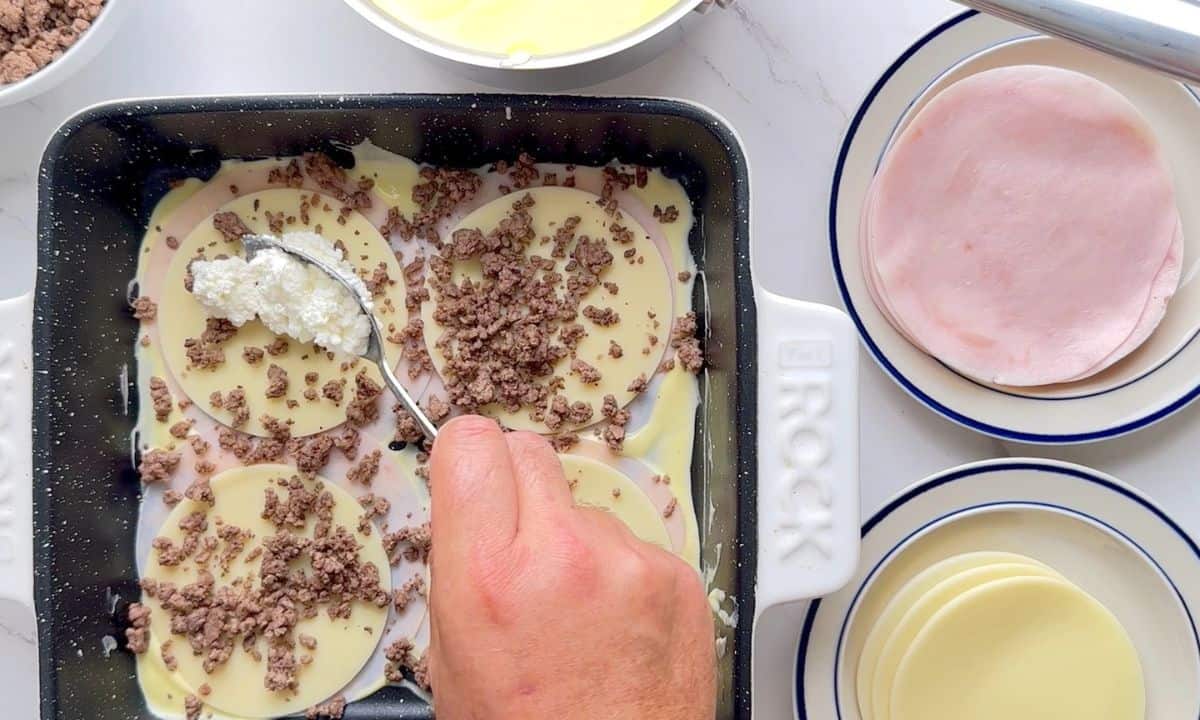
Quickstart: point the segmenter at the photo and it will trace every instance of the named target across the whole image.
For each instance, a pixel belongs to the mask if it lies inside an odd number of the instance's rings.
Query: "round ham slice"
[[[1117,91],[1086,75],[1051,67],[1017,66],[986,71],[956,83],[932,99],[897,139],[873,182],[863,220],[865,274],[882,313],[915,344],[962,373],[988,382],[1014,386],[1038,386],[1082,379],[1103,370],[1137,348],[1157,327],[1177,286],[1182,258],[1182,231],[1171,174],[1152,131],[1137,109]]]

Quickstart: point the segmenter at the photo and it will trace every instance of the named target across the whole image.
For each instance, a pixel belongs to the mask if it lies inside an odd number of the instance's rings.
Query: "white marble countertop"
[[[836,149],[851,113],[880,72],[918,35],[960,8],[944,0],[742,0],[737,8],[690,18],[672,32],[672,49],[651,64],[623,78],[581,91],[590,93],[674,96],[700,102],[722,114],[740,132],[750,159],[756,221],[754,272],[767,289],[804,299],[838,305],[827,249],[825,213]],[[36,174],[43,146],[60,123],[83,107],[105,100],[139,96],[284,92],[445,92],[486,90],[425,61],[424,57],[366,23],[338,0],[142,0],[99,58],[63,85],[31,101],[0,111],[0,298],[32,288],[34,274]],[[1080,462],[1112,473],[1151,494],[1193,533],[1200,533],[1200,483],[1194,482],[1190,450],[1200,438],[1200,403],[1137,435],[1099,445],[1062,449],[1031,448],[990,440],[938,418],[904,394],[863,354],[861,384],[862,496],[865,515],[903,486],[946,467],[986,457],[1033,454]],[[11,717],[35,717],[36,656],[30,643],[33,629],[0,625],[0,691]]]

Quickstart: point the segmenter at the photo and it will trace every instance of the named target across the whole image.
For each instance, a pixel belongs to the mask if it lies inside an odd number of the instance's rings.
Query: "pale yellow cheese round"
[[[151,610],[151,640],[148,653],[161,654],[162,643],[170,638],[178,669],[169,675],[180,690],[171,697],[197,693],[199,686],[209,684],[212,693],[202,699],[205,704],[232,716],[248,718],[280,717],[303,710],[336,694],[354,678],[376,649],[384,630],[388,610],[362,601],[354,602],[350,619],[331,620],[323,610],[314,618],[298,621],[294,633],[310,635],[318,641],[310,664],[299,668],[296,692],[272,692],[265,687],[266,645],[260,638],[257,647],[264,657],[260,663],[242,650],[240,644],[226,663],[210,674],[204,671],[200,657],[194,656],[185,637],[170,633],[170,617],[157,600],[146,596],[143,601]],[[283,465],[261,465],[224,471],[211,480],[216,503],[207,512],[209,527],[205,535],[216,535],[215,519],[255,533],[226,575],[222,574],[216,561],[210,566],[219,587],[231,584],[236,578],[257,577],[262,558],[246,561],[253,548],[280,530],[261,517],[265,490],[278,478],[296,475],[295,467]],[[333,483],[323,482],[335,499],[333,524],[347,527],[362,547],[358,555],[362,561],[372,563],[380,570],[381,588],[390,593],[391,583],[389,565],[379,531],[365,537],[355,531],[362,509],[351,495]],[[196,581],[198,569],[189,561],[173,567],[161,566],[152,550],[143,577],[180,586]],[[178,522],[189,514],[209,507],[186,499],[171,512],[159,534],[179,543],[182,538]],[[295,534],[311,537],[316,517],[310,516],[307,528]],[[287,492],[275,488],[282,501]],[[297,656],[309,652],[297,646]],[[169,693],[155,692],[156,697]]]
[[[1137,653],[1128,635],[1114,616],[1096,600],[1065,580],[1043,577],[1017,577],[986,583],[961,595],[937,612],[917,637],[898,668],[891,698],[891,718],[900,720],[1143,720],[1146,703],[1143,675]]]
[[[607,465],[592,459],[569,454],[560,456],[566,478],[572,485],[572,495],[577,505],[598,508],[611,512],[629,527],[636,537],[665,549],[671,549],[671,542],[662,516],[644,492],[626,476]]]
[[[571,401],[590,402],[595,412],[589,424],[602,420],[600,412],[604,396],[611,393],[622,408],[636,396],[626,388],[637,376],[653,377],[670,336],[672,317],[672,286],[661,254],[642,226],[626,214],[618,222],[633,232],[634,242],[623,245],[615,241],[609,228],[614,220],[597,204],[598,196],[579,190],[560,187],[544,187],[517,192],[488,203],[466,217],[455,229],[476,228],[487,234],[507,216],[515,202],[529,193],[536,204],[529,210],[538,239],[531,243],[527,252],[549,258],[552,244],[541,245],[540,238],[553,237],[555,231],[569,216],[582,218],[575,237],[604,238],[615,260],[600,280],[618,284],[618,294],[613,295],[601,285],[593,289],[580,303],[580,310],[589,305],[616,310],[621,321],[609,327],[597,326],[581,314],[577,321],[589,332],[577,346],[577,357],[601,371],[601,381],[591,385],[584,384],[578,376],[569,372],[571,358],[565,358],[556,365],[555,372],[566,380],[562,393]],[[435,344],[444,330],[433,318],[437,299],[435,290],[433,301],[423,304],[425,337],[437,372],[445,376],[445,357]],[[485,408],[485,412],[510,428],[545,433],[549,432],[544,424],[531,420],[528,408],[511,414],[499,408]],[[457,263],[453,279],[458,282],[465,276],[478,280],[481,274],[477,260]],[[609,357],[609,341],[615,341],[624,349],[621,359]],[[564,269],[575,243],[567,247],[567,258],[556,261],[556,270],[565,276]],[[643,261],[630,263],[622,254],[632,247]],[[565,422],[562,431],[574,429]],[[658,341],[651,346],[651,335]]]
[[[1020,563],[1045,568],[1040,562],[1018,554],[1002,552],[982,551],[955,555],[932,565],[912,578],[893,596],[873,623],[865,641],[857,667],[856,688],[860,714],[866,720],[874,719],[872,691],[877,664],[884,646],[903,617],[920,598],[940,583],[962,572],[993,564],[1005,564]]]
[[[1055,571],[1026,562],[988,564],[964,570],[940,582],[919,597],[907,610],[895,625],[876,659],[872,691],[872,704],[875,720],[886,720],[890,719],[889,702],[897,668],[913,641],[931,618],[950,602],[971,589],[1001,579],[1028,576],[1062,578]]]
[[[289,338],[289,351],[279,356],[265,355],[257,365],[250,365],[242,359],[243,346],[267,347],[278,337],[257,320],[250,321],[223,345],[226,361],[213,369],[189,368],[184,341],[190,337],[199,338],[205,328],[206,311],[183,285],[188,263],[202,248],[209,260],[220,254],[241,255],[241,243],[229,243],[213,226],[211,219],[205,219],[183,240],[169,267],[159,305],[159,328],[167,365],[190,399],[216,419],[229,424],[230,413],[211,407],[209,397],[215,390],[224,394],[241,385],[245,390],[251,419],[239,430],[258,435],[268,435],[260,421],[262,415],[293,419],[292,434],[303,437],[344,423],[346,405],[354,394],[354,375],[363,368],[374,381],[380,382],[378,370],[364,360],[343,371],[340,365],[351,358],[329,356]],[[402,272],[391,249],[375,227],[358,212],[352,212],[344,225],[336,222],[341,203],[327,196],[321,206],[309,210],[310,224],[286,225],[284,231],[311,231],[320,223],[323,236],[333,243],[341,241],[347,249],[347,261],[368,274],[382,262],[395,284],[388,286],[385,295],[375,299],[375,313],[386,333],[389,326],[402,327],[406,321]],[[272,189],[240,197],[220,209],[235,212],[253,232],[270,232],[266,211],[299,217],[300,200],[313,194],[293,189]],[[288,371],[289,387],[286,396],[272,400],[265,397],[268,367],[273,363]],[[319,394],[322,384],[334,379],[346,379],[345,398],[339,406]],[[318,400],[305,399],[305,373],[318,372]],[[399,346],[385,342],[385,349],[393,362],[397,359]],[[288,398],[300,404],[291,410],[286,405]]]

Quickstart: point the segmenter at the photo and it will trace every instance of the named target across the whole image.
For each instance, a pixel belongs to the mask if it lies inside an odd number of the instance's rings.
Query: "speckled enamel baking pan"
[[[850,578],[858,553],[856,343],[852,325],[839,311],[775,297],[754,284],[750,276],[751,226],[748,166],[736,136],[724,122],[694,104],[652,99],[453,95],[175,99],[113,103],[86,110],[61,128],[47,148],[40,175],[39,259],[36,295],[0,303],[0,400],[0,603],[36,608],[43,718],[133,719],[149,717],[135,680],[134,661],[121,642],[128,601],[137,597],[134,547],[139,481],[130,457],[138,401],[131,380],[136,324],[125,308],[141,236],[151,210],[174,179],[211,176],[223,159],[297,154],[319,148],[343,158],[341,147],[366,139],[417,161],[473,168],[526,150],[542,161],[600,165],[614,159],[662,168],[685,186],[699,218],[690,241],[702,271],[697,290],[707,358],[693,467],[704,565],[712,586],[736,600],[736,630],[717,624],[722,639],[720,718],[750,718],[753,673],[790,673],[804,599],[831,592]],[[349,707],[347,719],[432,717],[431,709],[408,692],[395,686]],[[32,407],[32,438],[24,431]]]

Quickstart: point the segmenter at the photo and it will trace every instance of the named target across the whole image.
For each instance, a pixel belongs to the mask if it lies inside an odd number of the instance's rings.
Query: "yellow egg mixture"
[[[586,0],[372,0],[380,9],[412,28],[448,44],[488,53],[511,56],[540,56],[566,53],[596,46],[638,30],[679,4],[679,0],[614,0],[607,2],[590,2]]]
[[[392,397],[378,396],[366,416],[355,405],[356,387],[379,379],[369,364],[276,336],[255,320],[213,344],[224,352],[224,361],[206,368],[186,351],[204,336],[207,317],[185,286],[192,260],[240,253],[240,246],[218,226],[232,212],[250,232],[317,231],[338,245],[364,277],[381,267],[386,277],[375,299],[375,313],[389,337],[386,352],[409,389],[427,408],[432,397],[446,398],[434,296],[413,302],[425,282],[419,269],[438,251],[427,236],[411,237],[393,221],[430,211],[445,188],[430,190],[432,171],[367,143],[354,148],[354,167],[339,172],[313,158],[228,162],[208,181],[188,180],[175,186],[155,208],[144,240],[137,279],[139,296],[155,302],[157,313],[142,320],[137,348],[140,407],[138,446],[143,458],[175,460],[146,483],[136,540],[141,578],[185,587],[210,571],[217,592],[257,586],[268,540],[281,529],[264,518],[264,494],[294,477],[312,492],[328,491],[332,522],[354,535],[359,560],[379,569],[381,587],[402,598],[383,607],[358,600],[338,619],[324,611],[301,619],[291,631],[316,642],[312,651],[297,646],[294,688],[267,689],[264,638],[252,638],[208,670],[163,606],[165,595],[142,597],[149,614],[147,650],[137,656],[139,683],[155,715],[184,718],[189,706],[217,718],[277,717],[335,698],[359,700],[391,682],[414,680],[429,637],[423,589],[429,580],[419,533],[429,516],[423,457],[415,446],[397,444]],[[531,224],[540,236],[551,236],[567,217],[579,217],[579,234],[606,240],[615,260],[601,278],[620,290],[597,286],[580,303],[610,306],[622,319],[610,327],[591,326],[573,354],[603,373],[594,385],[582,382],[565,358],[555,366],[565,396],[594,405],[594,417],[551,430],[522,411],[482,408],[507,426],[576,440],[560,443],[565,474],[578,503],[605,508],[622,518],[639,537],[674,551],[698,568],[699,544],[690,473],[699,385],[671,348],[672,321],[691,310],[695,265],[687,244],[694,218],[682,186],[657,171],[617,166],[619,184],[600,168],[521,164],[475,170],[476,190],[425,217],[436,238],[449,239],[456,229],[496,227],[520,197],[532,197]],[[207,556],[164,565],[161,543],[184,544],[198,516],[207,529],[195,538],[232,557],[219,573]],[[608,394],[630,415],[622,447],[606,443],[600,405]],[[631,233],[617,243],[601,199],[607,183],[617,204],[616,217]],[[308,516],[289,531],[315,542],[314,520]],[[407,663],[389,660],[384,650],[411,642]],[[301,458],[324,451],[315,473],[299,473]],[[229,527],[249,534],[244,548],[225,544]],[[455,266],[454,278],[479,277],[478,262]],[[285,390],[267,398],[273,372],[287,377]],[[207,477],[211,503],[192,499]],[[645,390],[629,389],[640,375],[647,379]],[[307,560],[297,560],[295,570],[312,571]],[[614,342],[625,349],[619,358],[609,351]],[[526,253],[548,252],[535,241]]]

